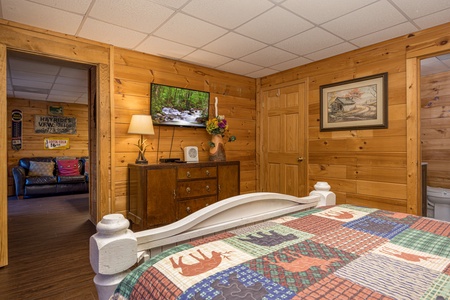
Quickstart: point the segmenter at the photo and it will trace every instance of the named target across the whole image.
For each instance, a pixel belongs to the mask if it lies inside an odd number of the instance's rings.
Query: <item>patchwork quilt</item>
[[[428,299],[439,300],[450,299],[450,223],[407,214],[347,205],[340,205],[309,210],[180,245],[159,254],[131,272],[119,285],[112,299],[274,299]]]

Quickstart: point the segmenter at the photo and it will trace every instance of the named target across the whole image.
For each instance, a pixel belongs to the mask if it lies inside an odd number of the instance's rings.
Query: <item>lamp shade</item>
[[[149,115],[132,115],[132,116],[128,131],[129,134],[153,135],[154,135],[154,130],[152,121],[152,117]]]

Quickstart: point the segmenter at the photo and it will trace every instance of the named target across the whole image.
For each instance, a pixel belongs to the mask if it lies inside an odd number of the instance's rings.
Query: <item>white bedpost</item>
[[[335,205],[336,203],[336,195],[332,192],[330,191],[331,187],[327,182],[317,182],[314,186],[315,190],[311,191],[309,195],[316,195],[320,196],[320,200],[317,206],[322,206]]]
[[[129,221],[120,214],[110,214],[105,216],[97,225],[97,233],[90,237],[90,262],[93,269],[96,274],[94,281],[98,292],[99,300],[108,300],[113,293],[116,287],[128,272],[127,270],[136,263],[137,257],[137,240],[132,231],[128,229],[129,225]]]

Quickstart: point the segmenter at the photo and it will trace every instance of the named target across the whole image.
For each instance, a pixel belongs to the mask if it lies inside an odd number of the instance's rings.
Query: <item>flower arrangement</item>
[[[207,121],[206,124],[206,130],[209,134],[214,135],[220,135],[223,137],[227,134],[229,133],[227,120],[226,120],[224,115],[219,115],[214,118]],[[232,135],[228,137],[228,142],[232,142],[236,140],[236,136]]]

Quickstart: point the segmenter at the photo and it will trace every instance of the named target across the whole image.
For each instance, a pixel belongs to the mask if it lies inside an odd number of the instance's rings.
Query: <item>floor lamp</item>
[[[136,145],[139,149],[139,153],[135,163],[138,164],[149,164],[144,155],[147,147],[146,140],[144,140],[143,135],[154,135],[154,130],[152,121],[152,117],[149,115],[132,115],[128,131],[129,134],[140,134],[140,138]]]

